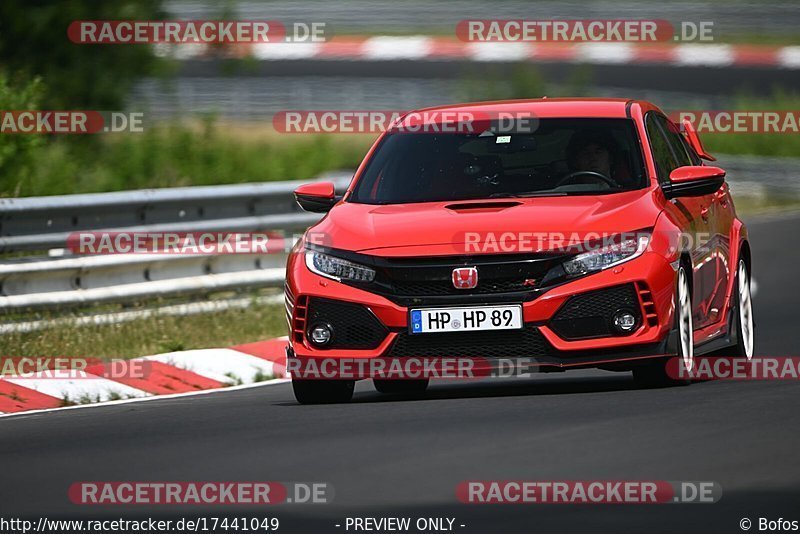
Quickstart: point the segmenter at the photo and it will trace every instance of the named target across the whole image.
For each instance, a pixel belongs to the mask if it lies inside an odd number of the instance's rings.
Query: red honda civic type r
[[[289,331],[288,364],[326,359],[478,358],[489,361],[507,358],[534,362],[538,372],[590,368],[633,372],[635,379],[647,384],[687,383],[664,365],[669,357],[691,371],[695,355],[717,352],[750,360],[753,354],[753,319],[750,292],[751,255],[746,228],[736,214],[723,169],[702,163],[711,160],[690,123],[678,127],[650,102],[618,99],[543,99],[480,103],[433,108],[405,117],[379,137],[365,158],[343,196],[336,196],[332,182],[318,182],[300,186],[294,193],[302,209],[328,214],[298,241],[288,259],[285,292]],[[351,399],[355,380],[340,377],[324,380],[295,375],[292,387],[300,403],[341,402]],[[429,381],[374,379],[377,390],[390,393],[421,392]],[[441,124],[442,116],[479,117],[466,127],[448,128]]]

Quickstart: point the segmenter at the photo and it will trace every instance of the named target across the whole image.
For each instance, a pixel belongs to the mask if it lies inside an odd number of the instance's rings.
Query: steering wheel
[[[619,185],[609,177],[602,173],[599,172],[582,170],[573,172],[567,175],[556,184],[554,188],[560,187],[570,181],[577,176],[584,175],[601,180],[613,189],[619,188]]]

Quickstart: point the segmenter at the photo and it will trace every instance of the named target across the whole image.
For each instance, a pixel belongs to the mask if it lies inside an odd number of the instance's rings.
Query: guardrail
[[[203,230],[254,231],[280,229],[300,229],[314,222],[319,217],[302,212],[294,201],[291,194],[297,182],[273,182],[252,184],[188,187],[61,196],[0,199],[0,252],[44,249],[64,246],[70,233],[87,230],[109,230],[183,232]]]
[[[205,231],[282,231],[288,238],[319,220],[320,215],[301,212],[291,194],[298,181],[272,183],[193,187],[33,198],[0,199],[0,251],[30,251],[64,247],[70,233],[84,230],[184,232]],[[63,256],[10,258],[0,264],[0,312],[66,309],[102,303],[121,303],[142,301],[155,297],[206,294],[219,291],[279,287],[283,284],[285,253],[265,255],[145,255]],[[753,196],[775,195],[800,197],[800,162],[787,159],[723,155],[718,163],[727,170],[734,195]],[[318,178],[334,181],[341,192],[349,182],[352,172],[340,171]]]
[[[72,256],[62,250],[70,234],[81,231],[174,232],[224,231],[229,232],[279,231],[289,240],[318,220],[321,215],[302,212],[291,194],[300,181],[193,187],[60,196],[0,199],[0,252],[51,250],[49,256],[10,258],[0,264],[0,311],[57,310],[104,303],[135,302],[151,298],[203,294],[221,291],[282,286],[286,253],[258,255],[227,254],[191,255],[155,254]],[[352,173],[347,170],[322,175],[319,180],[333,180],[341,192],[346,188]]]

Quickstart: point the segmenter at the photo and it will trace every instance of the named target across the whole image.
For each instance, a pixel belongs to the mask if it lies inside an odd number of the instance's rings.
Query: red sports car
[[[751,257],[746,226],[737,218],[723,169],[702,162],[711,160],[690,123],[678,126],[650,102],[619,99],[546,99],[491,102],[433,108],[410,114],[393,125],[373,145],[343,196],[336,196],[333,183],[319,182],[300,186],[294,193],[302,209],[328,214],[297,242],[288,260],[285,293],[290,333],[287,357],[290,364],[310,360],[436,358],[527,359],[540,371],[592,368],[632,372],[636,380],[649,384],[686,383],[684,378],[668,371],[667,358],[691,370],[695,355],[719,352],[749,360],[753,354],[753,319],[750,292]],[[300,403],[343,402],[353,397],[353,378],[313,379],[298,375],[293,378],[294,393]],[[421,392],[429,384],[426,380],[373,380],[381,393]]]

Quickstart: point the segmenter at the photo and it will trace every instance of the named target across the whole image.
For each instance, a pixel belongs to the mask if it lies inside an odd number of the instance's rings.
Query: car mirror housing
[[[670,182],[662,185],[663,192],[667,198],[703,196],[714,192],[720,188],[724,182],[726,173],[722,168],[711,166],[683,166],[673,170],[670,175]]]
[[[335,195],[335,190],[333,182],[315,182],[302,185],[295,189],[294,193],[296,201],[302,209],[309,212],[320,213],[328,212],[336,203],[337,199]]]

